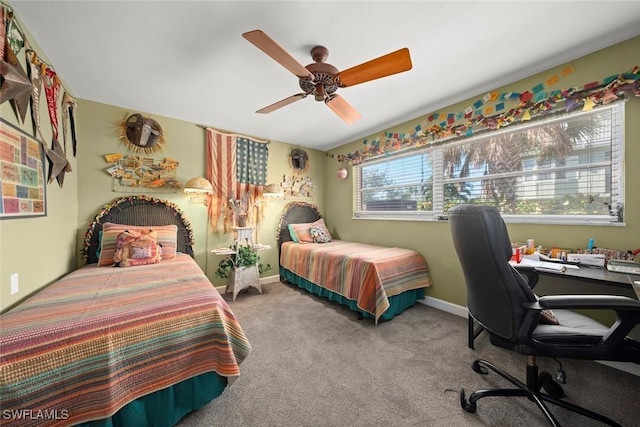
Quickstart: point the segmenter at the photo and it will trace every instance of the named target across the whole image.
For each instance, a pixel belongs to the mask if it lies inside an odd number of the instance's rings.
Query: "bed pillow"
[[[292,236],[292,240],[297,243],[314,243],[315,241],[313,237],[310,232],[310,228],[319,228],[322,232],[323,235],[331,241],[332,237],[322,218],[321,218],[311,223],[307,223],[289,224],[290,234]]]
[[[309,231],[309,230],[313,223],[300,223],[294,224],[289,225],[293,228],[297,240],[293,240],[297,243],[313,243],[314,241]]]
[[[295,224],[288,224],[288,228],[290,236],[293,242],[298,243],[300,243],[295,230],[293,226]]]
[[[312,238],[315,243],[327,243],[332,241],[331,236],[326,234],[324,230],[322,228],[318,227],[310,227],[309,230],[310,234]]]
[[[128,230],[134,232],[138,232],[151,230],[157,233],[157,242],[161,248],[161,256],[163,260],[175,258],[177,249],[177,225],[149,226],[138,226],[110,223],[105,223],[103,226],[99,260],[98,261],[98,266],[110,266],[114,264],[113,258],[117,247],[117,238],[120,233]]]

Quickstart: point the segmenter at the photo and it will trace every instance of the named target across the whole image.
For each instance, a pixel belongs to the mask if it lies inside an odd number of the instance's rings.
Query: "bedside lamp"
[[[184,193],[190,196],[190,202],[195,203],[201,202],[206,205],[207,203],[207,195],[213,194],[213,187],[211,183],[206,179],[201,177],[195,177],[188,180],[184,187]]]

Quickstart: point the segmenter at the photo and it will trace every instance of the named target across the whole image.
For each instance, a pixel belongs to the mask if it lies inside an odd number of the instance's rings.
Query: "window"
[[[620,102],[592,110],[541,119],[468,138],[458,138],[441,144],[411,149],[405,152],[376,158],[354,167],[354,216],[361,218],[418,219],[436,219],[445,217],[449,208],[461,203],[489,204],[498,207],[506,220],[512,222],[530,222],[589,224],[621,223],[623,219],[623,163],[624,105]]]

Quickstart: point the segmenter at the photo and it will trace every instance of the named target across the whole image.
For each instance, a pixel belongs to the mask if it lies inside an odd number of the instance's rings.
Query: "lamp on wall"
[[[284,197],[284,192],[281,185],[277,183],[271,183],[273,184],[269,184],[264,188],[263,195],[265,197],[273,198],[278,197]]]
[[[211,183],[206,179],[201,177],[195,177],[188,180],[184,187],[184,193],[190,196],[190,203],[200,203],[207,204],[207,195],[213,194],[213,187]]]

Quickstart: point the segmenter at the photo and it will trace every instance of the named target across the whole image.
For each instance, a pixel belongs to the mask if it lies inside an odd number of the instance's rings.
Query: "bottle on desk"
[[[527,241],[525,253],[527,255],[531,255],[535,253],[535,248],[534,239],[527,239]]]

